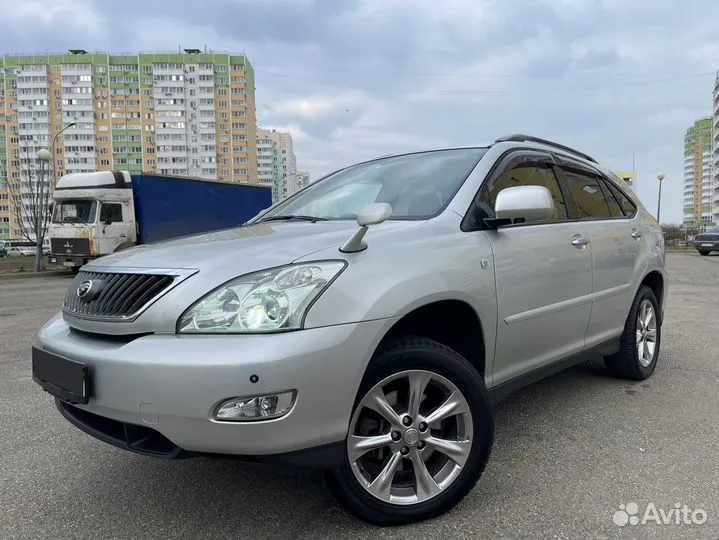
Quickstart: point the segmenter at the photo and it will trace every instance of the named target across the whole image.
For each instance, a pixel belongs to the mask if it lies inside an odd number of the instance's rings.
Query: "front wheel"
[[[699,254],[702,256],[708,256],[710,252],[710,251],[703,250],[699,250]]]
[[[494,426],[492,410],[483,378],[463,357],[447,347],[426,338],[404,337],[382,349],[373,361],[358,394],[349,428],[343,465],[326,473],[327,483],[341,504],[360,519],[378,525],[395,525],[419,521],[435,517],[454,507],[475,485],[486,465],[493,441]]]

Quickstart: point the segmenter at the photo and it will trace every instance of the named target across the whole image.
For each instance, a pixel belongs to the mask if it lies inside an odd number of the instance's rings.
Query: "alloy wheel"
[[[358,405],[352,418],[347,443],[347,454],[355,477],[368,493],[385,502],[398,505],[408,505],[422,503],[435,497],[450,487],[459,476],[469,457],[472,446],[473,420],[468,402],[457,386],[443,376],[425,370],[409,370],[394,374],[381,381],[368,391]]]
[[[657,335],[657,320],[655,310],[651,301],[645,298],[641,303],[637,313],[636,338],[637,353],[639,362],[644,368],[650,365],[655,355]]]

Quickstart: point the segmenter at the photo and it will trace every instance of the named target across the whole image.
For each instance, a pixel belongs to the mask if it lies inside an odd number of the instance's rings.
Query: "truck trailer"
[[[68,174],[59,179],[54,191],[52,219],[48,231],[50,242],[50,262],[70,268],[75,272],[90,260],[138,245],[158,242],[170,239],[239,226],[272,205],[271,188],[245,184],[227,183],[194,178],[151,174],[131,174],[125,171],[100,171],[96,172]]]

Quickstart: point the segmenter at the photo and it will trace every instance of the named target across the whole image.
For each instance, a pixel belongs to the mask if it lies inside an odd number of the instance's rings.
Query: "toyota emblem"
[[[86,302],[89,302],[99,295],[102,289],[104,284],[101,280],[88,280],[81,283],[78,287],[76,291],[77,297]]]

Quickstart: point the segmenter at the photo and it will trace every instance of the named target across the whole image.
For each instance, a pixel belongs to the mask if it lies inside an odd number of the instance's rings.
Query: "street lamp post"
[[[77,125],[77,122],[71,122],[55,134],[53,138],[51,146],[52,160],[52,172],[53,188],[57,180],[56,167],[56,159],[55,148],[56,142],[60,134],[61,134],[68,129]]]
[[[43,244],[46,221],[47,223],[46,214],[48,210],[45,200],[46,195],[45,188],[45,164],[49,165],[53,157],[51,153],[46,149],[40,149],[37,153],[36,158],[39,163],[38,195],[35,207],[33,211],[35,234],[36,250],[35,271],[39,272],[42,268]],[[50,188],[47,186],[48,193]]]
[[[660,220],[661,198],[662,188],[662,184],[666,174],[660,173],[657,176],[659,183],[658,203],[657,210],[657,221],[659,224]]]

